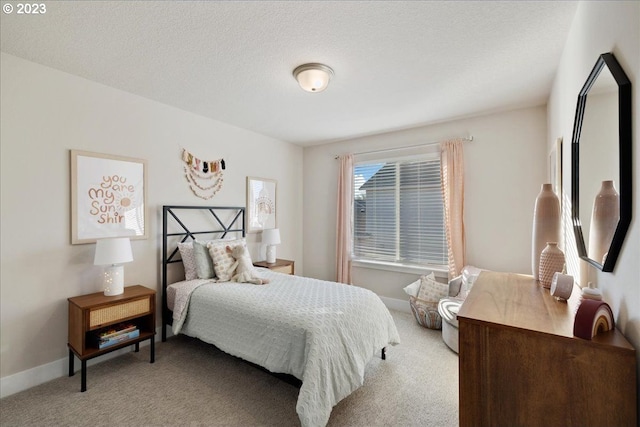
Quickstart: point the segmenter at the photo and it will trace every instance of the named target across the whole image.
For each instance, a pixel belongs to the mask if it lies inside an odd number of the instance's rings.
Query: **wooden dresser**
[[[591,341],[573,337],[574,316],[580,301],[580,289],[575,285],[569,302],[559,302],[530,276],[508,273],[482,272],[459,311],[459,392],[460,426],[637,426],[636,351],[618,330],[599,334]]]

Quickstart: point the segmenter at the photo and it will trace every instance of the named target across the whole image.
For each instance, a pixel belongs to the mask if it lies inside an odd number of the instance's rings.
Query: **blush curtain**
[[[336,226],[337,232],[336,262],[337,266],[337,282],[351,284],[352,234],[352,224],[353,184],[353,176],[354,166],[353,155],[348,154],[338,157],[340,164],[339,169],[337,199],[337,222]]]
[[[448,266],[450,279],[458,276],[465,264],[465,234],[463,217],[464,211],[464,163],[463,140],[459,139],[441,142],[441,183],[444,206],[446,236],[448,245]]]

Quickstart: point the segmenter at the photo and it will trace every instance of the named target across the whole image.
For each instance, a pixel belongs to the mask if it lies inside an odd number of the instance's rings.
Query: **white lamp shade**
[[[326,65],[314,63],[304,64],[296,68],[293,72],[293,74],[302,89],[309,92],[320,92],[326,89],[333,74],[333,70]]]
[[[262,235],[262,243],[265,245],[276,245],[281,243],[281,241],[279,229],[275,228],[273,229],[269,229],[263,230]]]
[[[94,261],[94,265],[110,265],[126,263],[133,261],[132,251],[129,237],[122,238],[110,238],[97,240]]]

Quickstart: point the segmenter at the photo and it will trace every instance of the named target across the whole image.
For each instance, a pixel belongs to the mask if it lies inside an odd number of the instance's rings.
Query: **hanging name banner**
[[[212,198],[221,189],[223,182],[223,171],[227,168],[224,159],[210,160],[203,160],[195,156],[183,148],[182,155],[182,159],[184,163],[184,170],[187,181],[191,190],[196,196],[206,200]]]

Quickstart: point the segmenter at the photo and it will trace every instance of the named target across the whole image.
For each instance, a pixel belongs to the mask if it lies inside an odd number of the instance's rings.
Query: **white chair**
[[[472,266],[465,266],[462,271],[461,275],[453,279],[449,283],[449,297],[441,299],[438,304],[438,312],[442,320],[442,334],[443,340],[447,346],[457,353],[459,350],[457,314],[468,293],[481,270]]]

